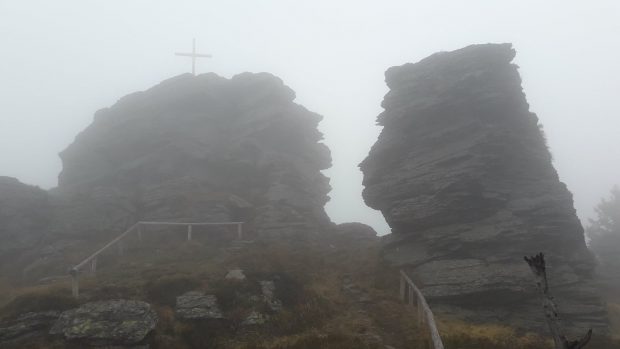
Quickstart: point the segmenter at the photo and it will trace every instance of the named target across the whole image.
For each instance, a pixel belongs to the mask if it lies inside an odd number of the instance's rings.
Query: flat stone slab
[[[47,333],[52,324],[57,320],[61,313],[56,311],[50,311],[46,312],[31,312],[23,314],[14,320],[0,323],[0,344],[4,342],[9,341],[27,338]]]
[[[136,344],[143,340],[150,331],[154,329],[157,323],[157,315],[148,303],[130,300],[112,300],[88,303],[74,309],[63,312],[50,331],[50,334],[60,334],[69,340],[78,339],[94,344]]]
[[[225,279],[230,280],[242,281],[246,279],[246,277],[243,271],[244,270],[238,269],[232,269],[234,270],[230,270],[225,277]]]
[[[177,317],[181,319],[203,320],[204,319],[223,319],[223,316],[218,306],[217,299],[214,295],[208,295],[203,292],[197,291],[193,291],[185,293],[181,296],[177,297],[175,311]]]
[[[276,312],[281,311],[283,306],[281,301],[275,297],[275,293],[276,287],[274,281],[268,280],[263,280],[265,281],[260,281],[261,289],[263,296],[264,301],[266,302],[272,311]]]
[[[246,326],[261,325],[265,323],[268,319],[268,316],[263,314],[256,311],[254,311],[249,315],[248,315],[242,323],[242,325]]]

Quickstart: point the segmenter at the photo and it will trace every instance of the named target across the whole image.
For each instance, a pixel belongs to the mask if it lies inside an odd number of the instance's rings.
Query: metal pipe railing
[[[135,230],[139,241],[142,242],[142,226],[151,225],[174,225],[187,226],[187,239],[188,241],[192,240],[193,226],[227,225],[237,225],[237,240],[242,240],[243,236],[243,232],[242,227],[244,222],[165,222],[139,221],[133,225],[124,232],[109,242],[101,248],[79,263],[69,269],[69,273],[71,277],[71,284],[72,294],[75,298],[79,297],[79,271],[90,262],[90,268],[92,273],[96,273],[97,263],[97,257],[106,250],[118,243],[119,251],[122,255],[124,247],[121,240]]]
[[[409,302],[409,305],[413,306],[415,298],[417,304],[418,314],[418,323],[420,324],[425,323],[429,330],[431,337],[432,344],[434,349],[445,349],[442,341],[432,312],[422,293],[415,284],[403,270],[400,270],[400,297],[403,302],[408,298]]]

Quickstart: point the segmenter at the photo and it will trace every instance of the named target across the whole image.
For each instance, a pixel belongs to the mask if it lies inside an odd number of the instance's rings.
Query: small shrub
[[[65,288],[62,289],[39,289],[25,292],[19,295],[7,304],[1,311],[3,317],[12,317],[29,312],[58,311],[64,311],[78,306],[78,303]]]
[[[275,315],[272,319],[273,333],[282,335],[289,334],[300,333],[307,329],[320,327],[325,322],[333,315],[333,308],[328,300],[315,295],[307,294],[304,301],[290,308],[286,309]]]

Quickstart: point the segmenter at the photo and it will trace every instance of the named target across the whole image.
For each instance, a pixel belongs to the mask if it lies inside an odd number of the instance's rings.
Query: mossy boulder
[[[74,309],[63,312],[58,320],[51,329],[50,334],[55,335],[60,335],[69,340],[76,340],[98,345],[121,344],[137,344],[144,340],[148,333],[154,329],[157,323],[157,315],[148,303],[130,300],[113,300],[88,303]]]

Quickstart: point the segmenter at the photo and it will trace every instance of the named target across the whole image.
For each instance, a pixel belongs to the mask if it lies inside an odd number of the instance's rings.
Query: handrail
[[[445,349],[442,341],[432,312],[422,293],[408,275],[402,270],[400,270],[400,296],[402,301],[406,301],[407,285],[409,289],[409,304],[413,306],[413,295],[415,292],[418,311],[418,322],[425,322],[429,330],[431,337],[434,349]]]
[[[139,223],[137,223],[133,225],[123,233],[114,239],[94,253],[90,256],[85,259],[80,263],[74,266],[72,269],[77,270],[81,269],[82,267],[95,258],[104,251],[108,248],[112,246],[123,238],[131,232]]]
[[[141,221],[136,224],[147,225],[193,225],[197,226],[204,225],[235,225],[242,224],[245,222],[186,222],[188,223],[182,222],[157,222]]]
[[[187,241],[192,240],[192,226],[199,226],[222,225],[237,225],[237,239],[242,241],[242,226],[245,222],[166,222],[144,221],[139,221],[133,225],[124,232],[112,240],[81,262],[70,268],[69,273],[72,279],[72,295],[77,298],[79,295],[79,271],[90,262],[91,264],[91,271],[96,272],[97,256],[112,246],[120,242],[124,238],[137,228],[137,234],[140,241],[142,240],[142,233],[141,226],[145,225],[178,225],[187,226]]]

